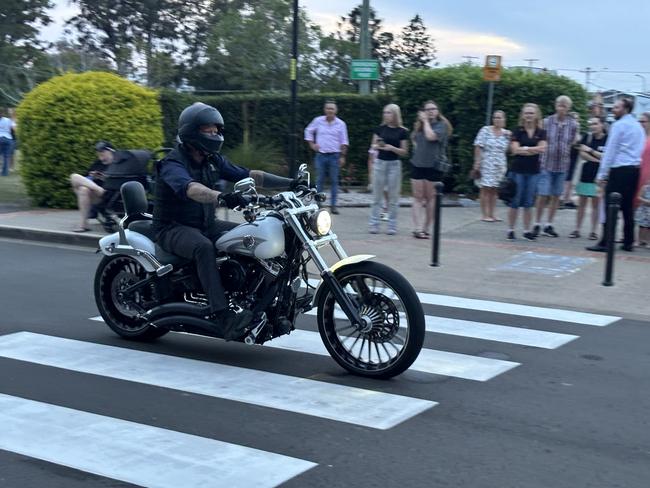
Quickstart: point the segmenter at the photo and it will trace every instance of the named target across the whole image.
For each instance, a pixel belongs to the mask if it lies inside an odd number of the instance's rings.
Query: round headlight
[[[321,236],[328,234],[331,228],[332,221],[331,220],[331,216],[329,212],[325,210],[321,210],[316,213],[310,218],[310,227],[312,231]]]

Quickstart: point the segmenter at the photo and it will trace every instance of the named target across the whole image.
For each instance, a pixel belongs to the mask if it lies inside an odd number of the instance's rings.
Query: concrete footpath
[[[375,254],[378,260],[395,268],[407,277],[418,291],[500,301],[612,314],[650,321],[650,250],[637,247],[633,253],[617,251],[615,265],[615,286],[602,287],[605,255],[586,251],[584,247],[594,243],[584,238],[571,240],[567,237],[574,227],[576,210],[559,210],[555,225],[559,238],[540,236],[536,242],[523,241],[518,230],[519,239],[513,242],[505,241],[506,226],[504,222],[487,223],[479,221],[480,211],[474,206],[443,207],[440,267],[431,267],[431,241],[415,239],[411,234],[410,208],[399,208],[399,234],[391,237],[385,234],[371,235],[367,233],[368,207],[346,206],[340,208],[341,214],[333,216],[333,226],[348,254]],[[0,213],[0,237],[43,241],[91,247],[96,247],[98,238],[105,235],[100,225],[93,221],[91,232],[77,234],[70,231],[77,222],[77,211],[39,209]],[[234,221],[243,221],[240,214],[230,211],[227,218]],[[498,215],[505,218],[506,209],[500,206]],[[328,252],[327,256],[333,261],[333,255]]]

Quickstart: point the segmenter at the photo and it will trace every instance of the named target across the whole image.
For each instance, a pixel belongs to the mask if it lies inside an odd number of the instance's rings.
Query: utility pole
[[[360,59],[370,59],[371,55],[369,25],[369,15],[370,11],[369,0],[363,0],[361,14],[360,45]],[[359,94],[364,95],[370,94],[370,80],[359,80]]]
[[[588,67],[583,70],[579,71],[585,73],[585,88],[588,93],[590,90],[590,77],[593,72],[594,74],[594,70],[589,67]]]
[[[298,142],[297,125],[297,91],[298,93],[297,76],[298,46],[299,10],[299,0],[293,0],[293,17],[292,56],[290,62],[290,76],[291,90],[290,113],[290,122],[289,135],[290,139],[289,144],[289,177],[295,178],[297,171],[297,146]]]
[[[474,56],[461,56],[462,58],[468,60],[466,61],[470,66],[473,65],[473,60],[475,59],[479,59],[478,57]]]
[[[524,61],[527,61],[529,64],[529,68],[533,69],[533,64],[535,61],[539,61],[539,59],[537,58],[525,58]]]

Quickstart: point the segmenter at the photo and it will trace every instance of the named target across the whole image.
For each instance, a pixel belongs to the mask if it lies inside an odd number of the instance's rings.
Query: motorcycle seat
[[[189,264],[191,260],[169,253],[156,244],[155,247],[155,255],[159,262],[164,265],[169,264],[176,268],[182,266]]]
[[[133,222],[128,225],[128,229],[132,231],[137,232],[145,236],[151,240],[155,242],[156,232],[152,229],[152,220],[138,220]]]

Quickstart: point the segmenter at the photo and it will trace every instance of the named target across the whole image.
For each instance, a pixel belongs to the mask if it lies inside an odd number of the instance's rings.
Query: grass
[[[27,208],[31,207],[31,203],[26,191],[25,187],[19,174],[18,168],[16,166],[9,176],[5,177],[0,176],[0,205],[22,208]]]

